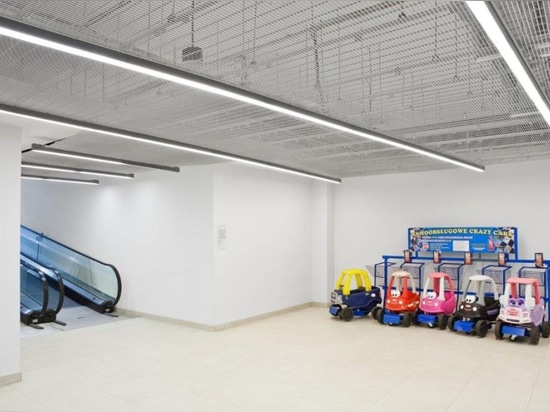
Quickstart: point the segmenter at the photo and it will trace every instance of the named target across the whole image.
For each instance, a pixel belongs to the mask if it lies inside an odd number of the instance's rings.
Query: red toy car
[[[381,323],[392,325],[398,325],[402,323],[404,327],[409,327],[414,319],[414,313],[419,306],[420,296],[416,289],[413,276],[408,271],[400,270],[392,274],[386,291],[386,295],[384,303],[384,309],[377,307],[372,311],[372,316]]]

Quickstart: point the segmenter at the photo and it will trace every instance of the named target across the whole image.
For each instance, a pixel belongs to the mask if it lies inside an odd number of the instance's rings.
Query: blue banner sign
[[[435,251],[446,252],[463,252],[486,253],[494,253],[503,252],[511,254],[515,254],[517,243],[517,228],[513,227],[428,227],[424,228],[409,228],[409,249],[416,252],[431,252]]]

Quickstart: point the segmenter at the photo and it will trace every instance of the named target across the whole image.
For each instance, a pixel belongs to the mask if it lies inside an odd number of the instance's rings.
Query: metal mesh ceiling
[[[550,157],[549,129],[539,115],[525,115],[537,111],[463,2],[453,1],[384,2],[364,1],[117,1],[5,1],[0,1],[0,15],[78,39],[205,76],[347,122],[484,165]],[[332,176],[341,177],[438,169],[451,167],[434,160],[219,97],[0,36],[0,102],[180,141]],[[545,26],[550,10],[545,2],[498,2],[495,6],[524,54],[534,57],[528,62],[548,98],[550,80],[547,69],[550,44]],[[53,146],[111,156],[113,149],[122,157],[162,164],[193,164],[197,158],[139,144],[82,132]],[[181,51],[192,46],[201,49],[203,59],[183,61]]]

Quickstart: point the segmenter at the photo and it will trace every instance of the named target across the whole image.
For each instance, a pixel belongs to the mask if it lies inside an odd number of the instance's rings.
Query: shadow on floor
[[[46,323],[38,325],[44,329],[36,329],[21,323],[20,334],[22,338],[76,329],[122,321],[133,318],[131,316],[118,314],[115,316],[105,314],[101,314],[81,305],[66,297],[65,298],[63,307],[57,317],[58,320],[66,323],[66,327],[55,323]]]

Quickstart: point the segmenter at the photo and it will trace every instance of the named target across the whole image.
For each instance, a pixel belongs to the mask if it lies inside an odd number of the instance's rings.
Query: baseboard
[[[256,321],[265,319],[296,311],[304,309],[312,306],[311,302],[306,303],[279,310],[258,315],[242,319],[214,326],[214,331],[219,331],[237,326],[238,326]]]
[[[313,303],[310,302],[275,311],[246,318],[217,325],[208,325],[162,316],[117,307],[116,312],[127,315],[165,322],[190,327],[207,331],[220,331],[241,325],[268,318],[304,309],[310,307],[317,305]]]
[[[157,315],[131,310],[121,308],[117,306],[116,311],[118,313],[125,314],[131,316],[154,320],[175,324],[194,328],[209,331],[216,331],[214,326],[197,323],[169,317],[165,316]]]
[[[327,308],[330,307],[330,303],[324,302],[312,302],[311,305],[313,307]]]
[[[0,386],[8,385],[13,383],[20,382],[22,379],[22,373],[20,372],[18,373],[12,374],[4,376],[0,376]]]

